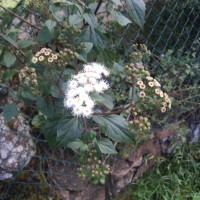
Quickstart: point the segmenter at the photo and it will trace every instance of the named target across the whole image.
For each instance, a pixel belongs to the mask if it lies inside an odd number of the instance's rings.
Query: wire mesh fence
[[[119,41],[115,44],[115,51],[119,51],[118,47],[124,42],[128,49],[124,55],[124,60],[132,50],[135,43],[144,44],[150,49],[152,54],[145,64],[150,68],[150,71],[165,83],[165,87],[170,90],[171,96],[179,100],[176,106],[175,112],[171,118],[182,119],[192,115],[194,123],[199,123],[200,97],[200,89],[199,85],[200,81],[199,75],[200,71],[199,63],[200,59],[200,31],[199,27],[200,17],[200,5],[198,0],[180,0],[176,1],[166,0],[150,0],[146,2],[146,20],[143,31],[135,25],[129,25],[120,33],[115,33],[121,36]],[[6,127],[1,114],[0,119],[0,199],[4,200],[17,199],[59,199],[62,192],[62,199],[69,199],[69,195],[67,191],[80,191],[85,190],[86,192],[82,194],[82,198],[87,199],[95,199],[95,193],[103,188],[93,188],[85,181],[78,178],[77,173],[78,164],[77,157],[68,149],[60,148],[56,150],[51,149],[41,133],[37,129],[30,127],[30,120],[20,116],[12,121]],[[27,1],[10,0],[9,2],[16,3],[18,10],[13,9],[11,14],[8,10],[4,10],[7,15],[0,16],[0,21],[10,17],[12,24],[12,28],[20,27],[23,22],[14,15],[19,10],[26,16],[26,20],[33,25],[37,25],[37,21],[46,16],[33,17],[37,15],[38,11],[27,5]],[[35,29],[26,22],[26,27],[21,28],[22,37],[35,34]],[[0,99],[1,111],[7,96],[2,94]],[[8,0],[0,1],[3,7],[8,4]],[[132,38],[131,44],[127,38]],[[78,199],[74,193],[73,199]],[[169,78],[173,81],[169,85]],[[92,193],[90,197],[86,195]]]

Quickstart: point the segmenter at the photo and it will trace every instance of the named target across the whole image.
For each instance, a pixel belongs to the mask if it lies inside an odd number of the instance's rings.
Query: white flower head
[[[95,105],[95,101],[91,98],[90,93],[95,92],[100,93],[108,89],[109,88],[109,84],[104,80],[103,79],[103,75],[108,76],[109,75],[109,71],[102,65],[97,63],[89,63],[91,64],[84,65],[84,70],[77,74],[78,75],[73,75],[71,80],[68,82],[67,89],[65,93],[64,106],[67,108],[71,108],[72,110],[72,114],[77,117],[81,116],[86,117],[90,117],[94,111],[93,110]]]
[[[88,77],[88,82],[93,85],[97,83],[97,81],[95,77],[90,77],[89,79]]]
[[[95,86],[94,86],[90,84],[86,84],[84,87],[84,90],[89,93],[94,91],[95,90]]]
[[[74,104],[77,106],[82,106],[84,101],[84,99],[80,96],[76,96],[78,97],[74,98]]]
[[[94,90],[99,93],[103,92],[104,90],[102,84],[99,83],[94,85]]]
[[[85,107],[83,107],[82,111],[82,115],[85,117],[90,117],[93,112],[92,108],[87,106]]]
[[[101,85],[103,89],[103,91],[108,89],[109,87],[109,85],[106,81],[102,80],[100,82],[99,80],[99,85]]]
[[[80,75],[80,76],[78,80],[79,84],[83,84],[83,85],[87,83],[87,78],[83,73],[81,74]]]
[[[95,63],[91,63],[91,64],[94,68],[96,73],[102,74],[107,77],[108,75],[109,77],[110,72],[109,71],[104,65],[97,63],[93,62]]]
[[[38,58],[34,57],[33,56],[32,61],[34,64],[38,62]]]
[[[70,108],[74,106],[75,102],[73,98],[65,98],[64,101],[64,107]]]
[[[84,88],[85,87],[79,87],[75,90],[76,92],[76,94],[81,95],[81,94],[85,94],[86,92]]]
[[[93,108],[95,106],[95,102],[91,99],[89,97],[86,101],[85,99],[85,105],[90,108]]]
[[[81,116],[83,112],[83,108],[85,107],[81,106],[74,106],[72,112],[73,115],[79,117],[77,116]]]
[[[73,89],[69,89],[66,93],[66,95],[68,98],[72,98],[76,96],[77,94],[77,90]]]
[[[78,82],[77,81],[72,79],[72,80],[68,82],[68,85],[69,89],[74,89],[78,87]]]
[[[84,70],[83,68],[84,72],[94,72],[94,68],[93,65],[89,64],[85,64],[87,65],[84,65]]]

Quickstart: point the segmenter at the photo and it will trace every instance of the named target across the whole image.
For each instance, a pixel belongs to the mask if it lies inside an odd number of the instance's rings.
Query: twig
[[[95,16],[96,15],[100,7],[103,2],[103,0],[99,0],[98,4],[94,12]]]
[[[1,32],[0,34],[0,38],[1,36],[4,40],[14,47],[26,58],[26,56],[24,52],[18,48],[17,44],[13,43],[10,42],[5,39],[4,38],[4,36]],[[0,7],[1,7],[1,6],[0,5]]]
[[[1,8],[13,15],[22,21],[26,23],[32,27],[38,30],[40,30],[40,28],[30,23],[23,18],[16,14],[10,10],[6,8],[5,7],[0,5],[0,9]]]
[[[131,107],[133,105],[131,104],[127,104],[129,105],[125,106],[121,109],[115,111],[107,112],[103,112],[99,113],[101,112],[97,113],[94,113],[94,115],[105,115],[118,114],[127,109]]]

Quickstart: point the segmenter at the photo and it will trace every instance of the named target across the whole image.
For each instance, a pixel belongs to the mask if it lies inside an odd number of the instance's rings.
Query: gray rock
[[[12,178],[14,172],[18,172],[24,168],[35,154],[36,150],[36,147],[30,134],[30,127],[25,122],[25,118],[20,115],[14,119],[12,121],[12,127],[9,127],[9,126],[5,124],[4,118],[2,114],[0,114],[0,180],[3,180],[8,178]]]

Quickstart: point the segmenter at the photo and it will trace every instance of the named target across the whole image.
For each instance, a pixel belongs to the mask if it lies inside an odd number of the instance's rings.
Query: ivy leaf
[[[129,130],[128,132],[128,123],[125,119],[120,116],[116,115],[111,115],[109,116],[104,116],[106,117],[98,116],[93,116],[93,120],[100,125],[104,127],[105,127],[105,132],[109,138],[110,138],[115,141],[122,142],[131,142]]]
[[[121,26],[125,26],[130,23],[133,23],[131,21],[119,12],[114,11],[112,12],[111,13],[111,14],[114,18]]]
[[[10,53],[5,53],[4,56],[4,60],[3,60],[6,67],[10,67],[14,64],[16,60],[16,56],[14,54]]]
[[[126,2],[129,14],[133,21],[137,24],[138,24],[142,29],[145,22],[145,12],[146,8],[145,4],[143,0],[125,0]]]
[[[58,128],[57,131],[57,139],[63,143],[61,144],[67,145],[69,142],[73,141],[79,137],[80,137],[83,132],[83,128],[82,121],[78,118],[73,118],[71,119],[65,119],[59,122]]]
[[[8,122],[14,117],[18,115],[18,108],[16,104],[14,103],[12,104],[6,104],[3,108],[3,113],[4,119],[6,123]]]
[[[112,142],[109,140],[105,138],[99,141],[97,141],[97,144],[101,152],[101,153],[108,154],[117,154],[117,152]]]

